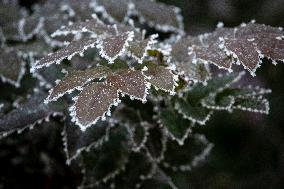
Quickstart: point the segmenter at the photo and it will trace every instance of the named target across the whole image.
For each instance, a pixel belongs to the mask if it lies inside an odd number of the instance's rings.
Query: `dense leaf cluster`
[[[242,78],[246,72],[234,72],[233,64],[240,64],[253,75],[264,57],[271,59],[273,63],[284,60],[284,33],[282,29],[254,23],[243,24],[234,28],[226,28],[221,25],[213,32],[197,36],[189,36],[183,29],[182,19],[178,8],[151,0],[82,0],[68,0],[60,1],[49,0],[34,6],[31,13],[19,6],[16,1],[0,1],[0,33],[1,47],[0,72],[1,80],[23,90],[19,96],[12,90],[7,92],[9,97],[0,99],[0,138],[5,137],[15,132],[20,133],[27,129],[31,129],[58,117],[64,126],[62,130],[62,140],[68,164],[76,162],[81,164],[84,175],[81,187],[100,188],[133,188],[161,186],[178,188],[178,178],[205,160],[213,146],[204,136],[193,132],[193,128],[206,123],[215,111],[226,111],[231,112],[238,110],[269,114],[269,104],[264,95],[269,94],[271,90],[258,87],[236,85]],[[159,35],[147,32],[149,27],[158,32],[170,32],[170,37],[162,40]],[[221,74],[211,71],[211,64],[229,72]]]

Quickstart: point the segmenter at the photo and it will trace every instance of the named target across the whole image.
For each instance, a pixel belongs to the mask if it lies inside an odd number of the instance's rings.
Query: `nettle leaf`
[[[47,105],[43,103],[45,96],[45,94],[41,92],[37,93],[36,93],[24,102],[18,106],[18,108],[13,110],[6,115],[0,119],[0,137],[4,137],[16,131],[19,133],[26,129],[30,127],[31,128],[37,123],[39,123],[45,120],[48,120],[50,116],[54,116],[61,115],[64,107],[62,104],[51,104]]]
[[[124,127],[114,127],[110,133],[109,139],[112,139],[106,142],[101,146],[88,152],[83,155],[84,175],[83,181],[81,185],[82,187],[86,187],[88,188],[97,186],[110,180],[117,176],[121,171],[125,169],[125,166],[128,161],[129,154],[128,145],[128,137],[127,132]],[[113,157],[115,157],[115,161],[113,161]]]
[[[200,60],[196,60],[195,55],[196,54],[191,53],[190,55],[187,48],[193,44],[200,44],[201,46],[201,42],[199,38],[189,37],[185,38],[181,38],[177,40],[177,42],[172,45],[171,55],[172,59],[173,60],[176,67],[176,69],[179,73],[179,75],[183,75],[185,76],[185,80],[192,80],[198,82],[206,82],[211,76],[210,71],[208,66],[201,61]]]
[[[156,88],[156,90],[160,89],[171,93],[171,94],[175,94],[175,87],[177,86],[176,81],[178,80],[177,76],[173,74],[172,70],[168,67],[158,65],[158,63],[156,62],[147,62],[146,65],[147,69],[144,69],[143,73],[147,76],[146,78],[148,82]]]
[[[177,111],[177,112],[183,116],[183,118],[187,119],[195,123],[195,122],[199,124],[204,125],[210,118],[213,112],[213,111],[201,105],[203,99],[209,96],[213,93],[217,93],[222,91],[227,88],[234,83],[240,80],[244,73],[242,72],[238,73],[228,74],[224,76],[220,75],[220,76],[213,79],[209,80],[206,86],[199,84],[194,85],[189,91],[186,91],[183,97],[177,97],[173,99],[174,103],[174,107]]]
[[[95,12],[98,13],[102,14],[102,17],[110,22],[114,23],[127,21],[127,19],[130,13],[129,11],[131,10],[131,6],[133,6],[129,0],[94,0],[92,3],[92,7],[93,7]]]
[[[145,154],[141,153],[132,153],[129,155],[129,159],[125,167],[124,171],[119,174],[119,176],[115,177],[115,178],[113,182],[115,184],[116,188],[139,188],[142,183],[147,177],[147,175],[150,175],[153,169],[153,164],[149,160]]]
[[[70,61],[70,59],[77,54],[83,54],[83,52],[89,48],[93,48],[97,42],[96,39],[90,38],[84,38],[77,41],[72,41],[68,46],[48,55],[35,63],[31,69],[32,72],[34,72],[36,68],[37,69],[47,66],[49,66],[52,64],[58,64],[67,57]]]
[[[229,87],[233,84],[238,82],[243,77],[245,73],[244,72],[240,72],[238,73],[228,73],[224,75],[221,75],[221,74],[216,77],[215,77],[208,81],[206,85],[203,85],[199,83],[193,86],[190,90],[186,92],[187,98],[191,101],[195,103],[197,103],[204,98],[208,96],[212,93],[216,93],[220,92]]]
[[[112,126],[107,122],[106,121],[102,122],[98,122],[98,124],[94,127],[87,128],[85,132],[82,132],[79,128],[74,125],[73,126],[67,118],[62,134],[62,139],[64,146],[64,150],[67,158],[66,162],[68,165],[82,154],[82,152],[87,152],[91,150],[95,149],[103,145],[103,143],[109,140],[109,133]]]
[[[230,28],[225,28],[219,27],[212,33],[211,33],[194,37],[199,39],[199,43],[192,43],[189,47],[189,54],[192,54],[196,60],[195,61],[199,60],[205,63],[209,63],[214,65],[218,67],[220,69],[224,69],[229,71],[230,72],[232,71],[231,67],[233,62],[232,57],[230,57],[222,50],[222,46],[220,43],[220,37],[226,37],[233,36],[234,32],[234,29]]]
[[[118,124],[125,127],[129,133],[129,136],[132,147],[131,148],[132,151],[137,152],[141,151],[145,146],[145,144],[148,138],[150,125],[148,122],[140,120],[142,119],[139,111],[121,104],[121,105],[117,107],[112,116],[112,119]]]
[[[158,35],[151,35],[149,38],[145,39],[138,39],[134,38],[134,40],[129,42],[129,45],[127,49],[132,57],[138,61],[138,63],[143,63],[144,58],[147,56],[148,49],[149,51],[157,42],[156,37],[157,39]]]
[[[109,61],[109,63],[113,63],[116,58],[123,55],[126,51],[126,49],[129,45],[129,42],[133,40],[134,36],[134,32],[130,31],[132,32],[127,32],[120,34],[108,37],[98,41],[98,43],[96,47],[100,50],[100,53],[101,57],[102,57]]]
[[[116,34],[116,30],[114,26],[106,25],[100,20],[99,19],[97,16],[93,15],[91,20],[81,21],[70,24],[67,26],[63,26],[52,34],[51,36],[53,37],[62,35],[66,35],[71,34],[75,35],[79,33],[86,32],[94,34],[99,36],[100,35],[112,35]]]
[[[131,125],[129,125],[131,134],[130,133],[131,140],[133,141],[132,145],[133,144],[132,150],[136,152],[140,151],[145,145],[145,144],[148,139],[149,131],[149,123],[145,122],[142,122],[138,125],[133,125],[131,128]]]
[[[236,88],[228,88],[219,93],[215,94],[211,94],[201,102],[203,106],[209,109],[218,110],[226,110],[231,112],[234,108],[235,105],[239,103],[239,98],[243,99],[243,98],[248,100],[251,99],[252,103],[253,104],[251,108],[253,109],[255,107],[254,105],[259,104],[260,107],[262,102],[258,103],[255,102],[255,99],[262,98],[264,98],[261,96],[267,94],[271,93],[271,90],[258,87],[254,87],[248,86],[250,87]],[[266,109],[267,111],[260,111],[262,112],[266,112],[268,111],[269,105],[264,102],[263,101],[263,105],[264,105],[262,109]],[[238,102],[235,101],[237,100]],[[248,103],[247,106],[249,105]]]
[[[180,14],[180,9],[176,7],[164,4],[164,3],[157,2],[153,0],[135,0],[137,1],[133,1],[134,7],[134,11],[138,14],[139,18],[142,23],[146,22],[150,27],[153,27],[164,32],[172,31],[174,32],[183,33],[183,28],[182,17]]]
[[[217,46],[214,42],[214,44],[207,47],[201,46],[193,46],[189,48],[189,53],[194,53],[197,62],[197,60],[199,60],[205,63],[210,63],[216,65],[219,69],[223,69],[227,70],[231,72],[232,71],[231,68],[233,62],[231,57],[228,57],[225,52],[221,50],[219,46]]]
[[[192,131],[193,126],[194,126],[193,122],[183,118],[172,106],[168,106],[167,108],[159,108],[157,112],[158,114],[158,122],[161,126],[165,128],[167,135],[169,135],[171,139],[172,139],[178,142],[179,145],[183,145],[186,139]]]
[[[25,62],[18,56],[17,52],[12,49],[0,49],[1,50],[0,55],[1,59],[0,60],[0,76],[2,81],[4,82],[8,82],[8,83],[13,85],[16,87],[20,87],[20,82],[25,72]]]
[[[84,85],[91,81],[95,79],[101,79],[105,77],[109,74],[110,74],[110,69],[106,67],[100,66],[97,67],[85,70],[84,71],[80,70],[72,71],[69,73],[60,81],[58,83],[50,92],[49,96],[46,100],[47,102],[51,101],[55,101],[62,96],[67,93],[71,93],[75,90],[82,90]]]
[[[164,153],[166,150],[167,137],[163,130],[156,126],[151,126],[153,127],[149,129],[149,133],[148,138],[145,145],[147,149],[147,154],[150,158],[151,159],[157,162],[159,162],[164,159]]]
[[[178,171],[183,172],[190,171],[204,161],[210,153],[213,147],[213,144],[208,141],[205,137],[204,135],[196,134],[186,140],[183,146],[179,146],[178,144],[173,142],[169,140],[167,144],[167,149],[165,153],[165,158],[163,162],[163,166],[167,169],[169,169],[175,172]],[[176,156],[172,156],[171,154],[176,154]]]
[[[268,100],[261,97],[239,97],[235,99],[235,102],[233,106],[233,109],[239,109],[245,111],[260,113],[267,114],[269,113],[269,104]]]
[[[210,118],[213,112],[197,104],[190,102],[188,98],[179,98],[175,101],[175,105],[174,107],[177,111],[177,112],[183,116],[183,118],[187,119],[193,122],[193,123],[197,123],[201,125],[205,125],[205,124]]]
[[[82,130],[96,123],[100,118],[105,119],[105,116],[111,114],[110,109],[113,105],[118,105],[120,102],[118,94],[120,93],[129,95],[131,99],[137,99],[142,101],[146,101],[147,91],[149,87],[144,79],[144,77],[141,71],[135,71],[129,70],[116,73],[118,74],[111,75],[107,77],[105,82],[101,83],[92,83],[85,87],[76,99],[73,107],[71,107],[71,113],[76,124],[80,126]]]
[[[259,66],[260,66],[261,60],[264,56],[269,58],[273,60],[273,61],[278,60],[284,60],[283,52],[284,42],[284,32],[278,28],[276,28],[259,24],[252,23],[244,24],[239,27],[235,28],[235,36],[232,38],[228,38],[224,37],[224,48],[226,52],[236,58],[238,63],[242,64],[254,77],[254,73]]]
[[[223,110],[232,111],[232,107],[235,102],[235,98],[233,96],[229,95],[228,96],[223,93],[225,92],[221,92],[221,93],[217,95],[215,94],[210,94],[208,97],[204,98],[201,102],[202,106],[208,109],[215,110]]]
[[[71,114],[76,124],[80,126],[81,130],[84,130],[94,124],[100,119],[98,118],[105,118],[106,115],[110,115],[110,107],[113,105],[117,105],[119,102],[117,89],[105,83],[92,83],[85,87],[81,93],[80,93],[75,102],[74,106],[70,108]]]
[[[137,70],[138,71],[128,70],[127,71],[123,71],[119,72],[116,74],[107,78],[109,85],[113,86],[118,89],[117,90],[123,94],[125,94],[129,95],[131,99],[135,99],[139,100],[143,102],[146,102],[146,97],[148,93],[149,85],[145,80],[144,76],[141,71]]]

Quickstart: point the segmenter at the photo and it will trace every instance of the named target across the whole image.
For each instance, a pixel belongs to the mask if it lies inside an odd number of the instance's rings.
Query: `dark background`
[[[264,87],[271,88],[273,92],[269,97],[271,105],[270,116],[238,112],[231,114],[222,112],[215,114],[212,120],[204,127],[200,127],[197,131],[205,134],[215,146],[207,162],[194,169],[188,176],[190,188],[228,189],[232,188],[241,189],[276,189],[284,188],[284,85],[284,64],[280,63],[275,67],[267,61],[257,72],[257,78],[246,77],[248,82],[257,83]],[[33,142],[29,138],[28,133],[21,135],[14,135],[0,142],[0,189],[4,189],[9,185],[9,189],[16,188],[75,188],[80,181],[81,176],[77,168],[66,166],[60,136],[60,125],[55,125],[53,131],[47,135],[43,131]],[[162,0],[169,4],[173,4],[181,8],[184,19],[185,27],[189,34],[194,35],[214,30],[218,21],[223,21],[226,26],[236,26],[243,22],[247,22],[254,18],[259,23],[284,27],[284,0]],[[21,4],[25,6],[31,5],[32,1],[21,0]]]

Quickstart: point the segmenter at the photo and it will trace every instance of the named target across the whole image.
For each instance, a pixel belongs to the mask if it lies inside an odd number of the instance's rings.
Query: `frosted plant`
[[[265,96],[272,91],[256,86],[241,86],[240,82],[247,71],[235,71],[235,65],[241,65],[253,76],[265,57],[275,64],[284,60],[284,33],[282,29],[252,22],[229,29],[219,24],[215,31],[197,36],[189,36],[184,30],[179,8],[151,0],[86,0],[82,1],[68,0],[61,1],[49,0],[33,6],[31,14],[15,2],[0,1],[0,38],[1,42],[0,67],[1,85],[17,87],[0,94],[0,139],[15,133],[21,133],[28,129],[41,130],[40,125],[48,125],[48,122],[61,124],[62,138],[67,164],[76,163],[82,165],[83,178],[80,188],[144,188],[150,184],[174,188],[179,188],[178,174],[180,178],[206,160],[213,146],[203,135],[196,133],[195,127],[206,124],[214,116],[214,112],[221,111],[233,112],[239,110],[265,114],[269,114],[269,103]],[[163,32],[170,32],[170,38],[162,40],[158,35]],[[222,74],[211,71],[215,65]],[[150,28],[157,32],[151,33],[145,29]],[[30,73],[25,70],[30,69]]]

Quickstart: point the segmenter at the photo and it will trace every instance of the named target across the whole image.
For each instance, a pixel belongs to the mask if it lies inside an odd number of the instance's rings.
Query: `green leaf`
[[[183,116],[183,118],[187,119],[193,122],[193,123],[197,123],[201,125],[205,125],[205,124],[210,118],[213,112],[203,107],[199,104],[194,104],[187,100],[189,99],[178,98],[175,102],[175,107],[174,107],[177,111],[177,112]]]
[[[258,113],[268,114],[269,112],[269,102],[261,97],[239,97],[238,99],[237,97],[233,106],[233,109],[239,109],[245,111],[253,112]]]
[[[190,171],[204,161],[205,161],[206,157],[210,154],[211,149],[213,148],[213,144],[208,141],[205,137],[204,135],[196,134],[186,140],[183,146],[178,145],[178,144],[171,141],[168,141],[167,145],[167,149],[165,153],[165,158],[162,165],[167,169],[169,169],[175,172],[177,171],[181,172],[185,172]],[[175,156],[171,155],[175,153]]]
[[[160,108],[158,111],[158,122],[165,128],[167,133],[172,139],[176,141],[182,146],[185,140],[192,131],[192,127],[195,125],[192,122],[188,120],[183,118],[183,116],[181,115],[172,108],[170,107],[166,107],[168,108]]]
[[[101,146],[88,152],[89,153],[84,153],[83,160],[84,170],[84,176],[82,186],[87,187],[93,187],[97,186],[102,183],[104,183],[118,175],[121,171],[125,169],[126,163],[127,165],[129,155],[128,146],[128,138],[127,131],[122,127],[116,127],[112,129],[109,137],[110,139]],[[115,156],[115,161],[112,160]]]

